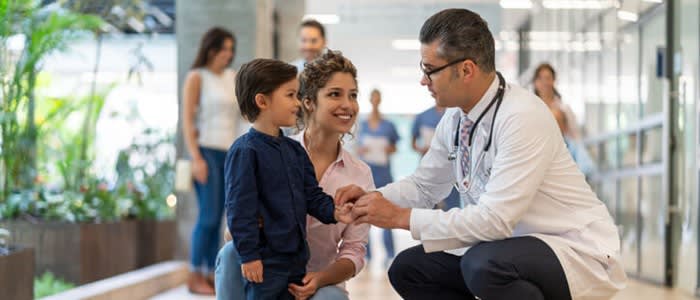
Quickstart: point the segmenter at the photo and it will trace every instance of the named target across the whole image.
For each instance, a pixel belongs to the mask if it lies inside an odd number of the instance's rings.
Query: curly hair
[[[306,64],[304,70],[300,73],[299,78],[300,87],[297,97],[303,104],[306,100],[311,101],[315,106],[317,103],[319,90],[324,87],[335,73],[350,73],[357,84],[357,70],[351,61],[342,55],[341,51],[335,51],[329,50],[321,56]],[[300,131],[308,125],[308,119],[311,113],[305,105],[302,105],[302,109],[299,110],[299,115],[297,127]]]

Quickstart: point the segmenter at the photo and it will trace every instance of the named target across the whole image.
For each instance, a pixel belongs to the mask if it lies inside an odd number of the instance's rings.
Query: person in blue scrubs
[[[589,179],[597,170],[596,166],[584,145],[579,141],[568,136],[566,133],[569,126],[567,116],[563,110],[556,108],[550,108],[551,111],[561,130],[566,145],[574,161],[582,172]]]
[[[381,102],[381,92],[375,88],[371,93],[370,101],[372,105],[372,111],[368,118],[360,123],[359,136],[359,155],[370,167],[376,188],[380,188],[394,181],[391,173],[390,156],[397,151],[396,145],[399,139],[399,135],[395,126],[392,122],[383,118],[379,110],[379,106]],[[383,229],[383,241],[387,256],[385,265],[392,261],[395,255],[393,240],[393,236],[391,230]],[[368,242],[367,249],[367,257],[371,260],[371,247]]]
[[[422,156],[428,151],[430,144],[436,128],[444,113],[446,108],[437,106],[433,106],[416,116],[412,127],[412,148]],[[453,188],[449,196],[443,200],[439,207],[446,211],[452,208],[461,208],[461,202],[459,194],[457,190]]]

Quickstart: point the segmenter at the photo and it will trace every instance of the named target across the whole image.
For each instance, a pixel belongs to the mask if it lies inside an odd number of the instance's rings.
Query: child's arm
[[[320,188],[316,179],[314,168],[307,154],[304,154],[302,164],[304,175],[304,191],[307,203],[307,213],[316,218],[320,221],[325,224],[337,223],[334,215],[335,207],[332,197],[328,195]]]
[[[246,263],[261,259],[259,244],[259,226],[258,228],[259,203],[256,178],[256,154],[252,148],[243,147],[233,149],[228,153],[225,166],[226,198],[225,205],[228,228],[233,238],[234,244],[240,256],[242,263]]]

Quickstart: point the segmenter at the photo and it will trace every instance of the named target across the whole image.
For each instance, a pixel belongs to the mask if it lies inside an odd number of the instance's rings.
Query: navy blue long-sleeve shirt
[[[306,217],[307,213],[324,223],[336,223],[334,216],[334,205],[332,197],[324,193],[318,185],[313,166],[306,152],[298,142],[283,136],[275,137],[267,135],[251,128],[249,132],[237,139],[228,151],[225,167],[226,199],[225,204],[228,228],[243,263],[277,255],[303,254],[306,246]],[[259,229],[259,218],[261,218],[263,227]]]

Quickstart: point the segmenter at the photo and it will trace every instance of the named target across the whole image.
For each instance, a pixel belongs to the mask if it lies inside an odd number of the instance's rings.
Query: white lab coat
[[[449,194],[454,184],[463,182],[459,152],[455,160],[448,160],[449,154],[455,151],[454,142],[455,134],[462,111],[456,108],[447,111],[438,125],[429,150],[414,174],[379,190],[386,198],[400,206],[413,208],[410,219],[410,230],[414,239],[421,241],[427,252],[442,251],[462,256],[468,247],[482,241],[491,241],[520,236],[534,236],[544,241],[553,249],[564,269],[573,299],[608,299],[625,286],[626,278],[621,262],[619,233],[607,209],[591,189],[569,154],[559,129],[549,110],[541,100],[521,87],[507,84],[505,95],[493,125],[493,143],[490,150],[481,156],[490,130],[495,105],[491,107],[478,125],[470,152],[471,168],[469,174],[473,174],[471,190],[466,190],[462,184],[460,193],[465,208],[446,211],[429,209]],[[496,77],[486,93],[468,115],[471,121],[476,120],[497,92],[499,81]]]

